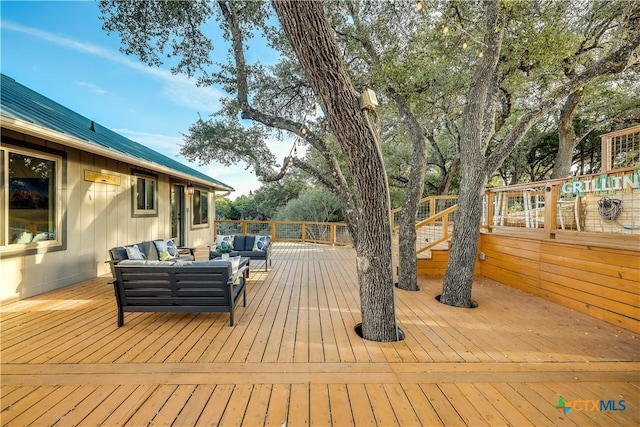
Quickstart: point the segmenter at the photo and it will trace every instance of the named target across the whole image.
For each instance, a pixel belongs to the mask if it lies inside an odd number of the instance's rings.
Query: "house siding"
[[[170,238],[171,227],[170,192],[173,179],[169,175],[55,143],[15,132],[7,129],[2,129],[2,146],[15,146],[44,147],[66,153],[66,180],[59,184],[62,188],[63,215],[66,219],[62,230],[66,245],[63,249],[51,248],[40,253],[31,254],[9,253],[10,245],[0,248],[0,270],[2,277],[0,284],[0,301],[10,300],[32,296],[97,276],[109,274],[109,266],[104,262],[108,257],[108,248],[149,240]],[[143,217],[133,217],[132,210],[133,170],[142,170],[157,177],[157,216]],[[185,195],[185,246],[197,246],[213,240],[213,221],[215,217],[214,188],[198,187],[209,192],[209,226],[194,228],[191,224],[191,202],[189,194]],[[121,179],[120,186],[83,180],[85,169],[117,176]]]

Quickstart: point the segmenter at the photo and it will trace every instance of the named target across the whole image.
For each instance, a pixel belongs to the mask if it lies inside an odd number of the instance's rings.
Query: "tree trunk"
[[[487,179],[482,165],[476,162],[467,162],[462,167],[463,172],[457,210],[455,217],[455,228],[449,253],[449,259],[445,276],[440,302],[452,306],[468,308],[472,307],[471,291],[480,231],[480,224],[482,216],[482,195]]]
[[[487,30],[484,41],[484,55],[479,60],[467,96],[467,103],[464,108],[463,123],[460,141],[460,157],[462,176],[455,220],[455,227],[440,302],[457,307],[472,307],[471,292],[482,213],[482,193],[487,180],[487,161],[484,154],[495,128],[495,93],[496,87],[494,78],[504,35],[504,27],[506,23],[506,11],[495,1],[487,1]]]
[[[338,140],[349,164],[354,184],[358,212],[357,241],[356,247],[358,279],[360,290],[363,338],[376,341],[394,341],[399,338],[395,320],[394,291],[392,269],[390,207],[387,179],[377,136],[367,112],[360,109],[358,95],[350,79],[321,2],[274,0],[272,3],[282,26],[305,72],[307,78],[327,118],[330,128]]]
[[[438,194],[445,195],[449,194],[449,191],[458,170],[460,165],[460,159],[458,155],[453,161],[448,169],[445,169],[444,176],[440,185],[438,189]]]
[[[582,91],[577,91],[570,94],[565,103],[561,111],[559,130],[559,145],[551,177],[551,179],[563,178],[571,175],[571,168],[573,160],[573,153],[578,141],[576,135],[573,124],[573,116],[582,97]]]
[[[403,290],[416,291],[420,289],[417,283],[417,266],[416,233],[415,226],[419,202],[423,195],[425,175],[427,170],[426,147],[426,140],[419,123],[411,111],[405,98],[393,91],[392,95],[407,127],[411,138],[414,158],[410,168],[410,174],[406,189],[399,229],[399,262],[400,266],[398,287]]]

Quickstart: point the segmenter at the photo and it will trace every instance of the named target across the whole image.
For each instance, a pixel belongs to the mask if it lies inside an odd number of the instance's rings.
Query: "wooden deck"
[[[478,279],[473,290],[480,307],[471,311],[445,306],[433,300],[440,290],[441,278],[423,279],[421,292],[396,291],[397,317],[407,339],[392,344],[363,341],[352,330],[360,318],[354,251],[350,248],[284,243],[274,246],[273,267],[265,274],[256,261],[248,286],[247,306],[236,309],[236,326],[228,326],[228,314],[126,313],[126,325],[117,329],[115,297],[106,276],[1,307],[1,426],[53,425],[68,426],[216,425],[277,426],[327,425],[344,426],[487,425],[491,426],[640,425],[640,340],[630,332],[490,280]],[[556,407],[560,395],[575,408],[565,414]]]

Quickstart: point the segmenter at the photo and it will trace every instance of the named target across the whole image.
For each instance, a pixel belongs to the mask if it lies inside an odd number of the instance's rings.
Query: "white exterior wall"
[[[0,301],[28,297],[95,277],[110,274],[109,266],[103,262],[109,258],[108,249],[115,246],[125,245],[147,240],[170,238],[171,225],[170,198],[171,181],[169,176],[146,169],[142,170],[134,165],[85,152],[3,130],[3,145],[21,146],[19,142],[4,140],[4,135],[33,144],[43,145],[67,153],[66,166],[66,185],[62,184],[63,214],[67,215],[62,232],[66,237],[66,249],[30,255],[6,254],[11,245],[0,247]],[[132,193],[133,181],[132,170],[142,171],[158,176],[157,207],[157,217],[132,217]],[[185,194],[184,233],[185,245],[194,247],[212,241],[215,203],[213,188],[197,187],[209,192],[209,225],[193,227],[192,222],[190,195]],[[84,170],[89,170],[119,176],[122,180],[120,186],[84,181]],[[177,182],[186,186],[186,182],[181,180]]]

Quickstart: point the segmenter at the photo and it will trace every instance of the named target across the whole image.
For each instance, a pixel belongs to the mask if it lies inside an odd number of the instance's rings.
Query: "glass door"
[[[170,202],[171,206],[171,235],[175,240],[177,246],[184,246],[184,220],[183,222],[184,214],[184,200],[185,198],[184,193],[185,189],[184,185],[179,184],[175,184],[171,186]]]

